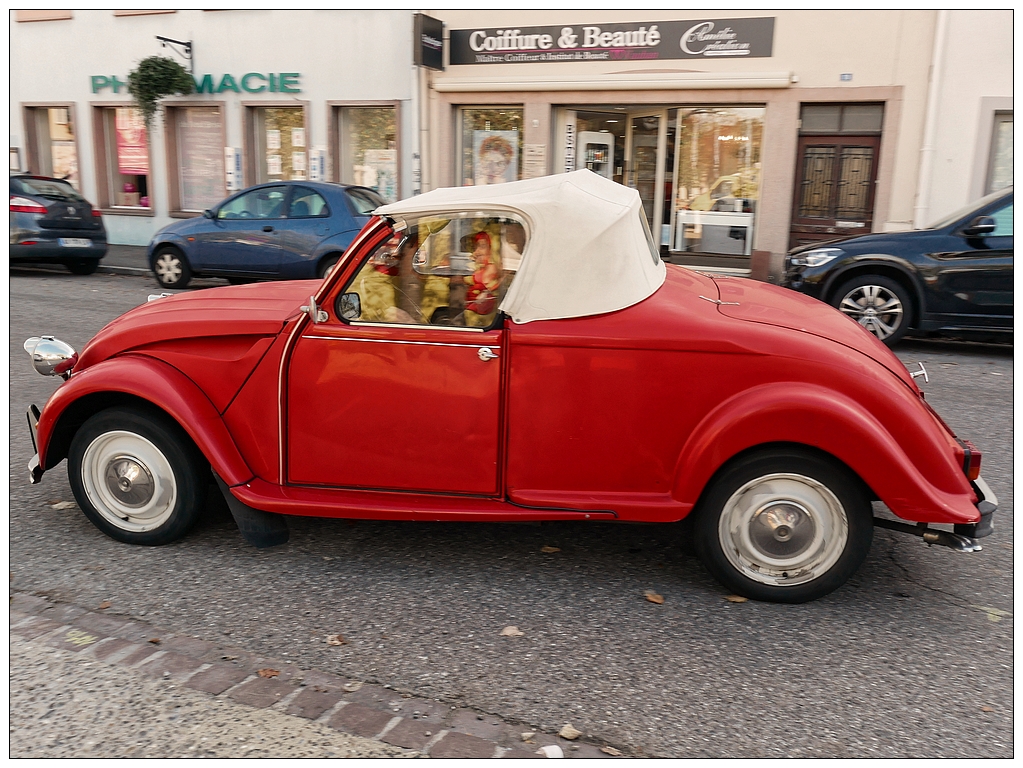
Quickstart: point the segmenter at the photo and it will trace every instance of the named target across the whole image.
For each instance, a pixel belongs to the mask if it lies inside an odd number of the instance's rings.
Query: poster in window
[[[305,172],[307,168],[306,161],[306,153],[303,151],[292,152],[292,170],[296,172]]]
[[[518,141],[519,135],[517,131],[495,131],[475,130],[473,134],[473,151],[474,185],[491,185],[516,180],[518,176]]]
[[[213,206],[223,198],[225,185],[224,153],[223,148],[223,125],[217,108],[182,108],[178,131],[179,162],[181,190],[181,205],[183,210],[201,210]]]
[[[271,176],[282,175],[282,161],[280,155],[269,155],[267,158],[267,174]]]
[[[354,167],[356,178],[361,178],[362,182],[356,181],[356,184],[369,187],[375,190],[386,200],[390,202],[397,199],[397,150],[387,149],[368,149],[363,152],[363,163]]]
[[[267,150],[279,150],[281,147],[281,134],[280,130],[274,129],[268,129],[266,132],[266,146]]]
[[[77,160],[74,141],[51,141],[53,177],[67,180],[74,188],[78,190],[78,177]]]
[[[118,169],[119,173],[125,175],[149,175],[149,164],[145,124],[139,111],[132,108],[116,108],[115,113],[115,123]]]
[[[291,128],[291,141],[292,147],[305,147],[305,128]]]

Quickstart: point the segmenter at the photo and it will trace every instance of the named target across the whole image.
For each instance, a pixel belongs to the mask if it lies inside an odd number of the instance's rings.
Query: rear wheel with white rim
[[[841,586],[859,567],[870,548],[873,525],[870,501],[861,482],[841,465],[810,452],[780,449],[743,458],[721,473],[703,499],[695,523],[698,552],[709,571],[730,590],[749,598],[773,602],[800,603],[820,598]]]
[[[905,288],[893,279],[878,275],[865,275],[854,278],[842,285],[834,295],[834,306],[860,324],[888,346],[892,345],[901,339],[908,330],[910,317],[910,298]]]
[[[184,289],[191,279],[191,269],[185,256],[176,248],[168,246],[159,249],[153,257],[153,270],[155,278],[161,287],[171,289]]]
[[[100,530],[117,540],[133,544],[156,545],[167,544],[183,537],[196,521],[201,511],[204,485],[197,453],[189,440],[174,423],[156,413],[126,408],[112,408],[94,415],[83,424],[74,437],[68,455],[69,481],[79,507]]]

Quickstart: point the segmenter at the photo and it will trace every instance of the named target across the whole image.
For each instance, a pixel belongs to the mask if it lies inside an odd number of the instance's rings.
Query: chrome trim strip
[[[378,343],[401,344],[433,346],[457,347],[478,348],[482,347],[479,343],[467,344],[418,341],[404,340],[376,339],[370,339],[346,337],[303,335],[303,339],[368,342]],[[484,348],[497,345],[482,345]]]
[[[475,327],[451,326],[435,326],[419,324],[408,324],[378,323],[362,321],[350,321],[348,324],[352,326],[365,327],[394,328],[414,329],[419,330],[426,328],[449,330],[464,332],[484,333],[487,329]]]

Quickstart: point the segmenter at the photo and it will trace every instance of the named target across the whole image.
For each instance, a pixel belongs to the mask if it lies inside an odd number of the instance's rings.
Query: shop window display
[[[33,108],[27,110],[28,129],[34,134],[34,156],[30,157],[30,166],[33,173],[68,181],[76,190],[80,191],[80,184],[74,122],[69,108],[65,106]]]
[[[111,208],[150,209],[150,172],[148,138],[145,124],[139,111],[130,107],[115,107],[100,109],[102,137],[102,155],[99,159],[100,172],[105,174],[105,194],[101,193],[101,206]]]
[[[362,107],[339,107],[341,175],[341,182],[374,189],[386,202],[394,202],[399,198],[398,183],[397,111],[394,106]]]
[[[255,151],[254,165],[257,183],[284,180],[304,180],[308,178],[305,112],[302,107],[265,107],[252,109],[252,124],[254,132],[253,146]]]
[[[521,179],[522,132],[523,110],[519,108],[462,108],[461,121],[460,173],[463,186],[497,184]]]
[[[676,176],[672,230],[672,250],[724,255],[750,256],[759,192],[764,109],[760,108],[715,108],[679,109],[676,128]]]

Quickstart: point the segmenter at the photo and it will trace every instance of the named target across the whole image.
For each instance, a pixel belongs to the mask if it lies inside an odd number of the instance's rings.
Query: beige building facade
[[[434,10],[425,13],[444,22],[445,70],[420,73],[424,143],[423,188],[496,182],[587,168],[638,190],[661,248],[671,261],[777,279],[785,252],[799,244],[851,235],[912,228],[924,201],[936,218],[953,198],[976,197],[975,165],[990,166],[992,114],[1008,110],[1011,136],[1011,12],[875,11],[507,11]],[[961,70],[962,46],[936,46],[936,36],[955,37],[960,27],[1003,23],[1010,48],[987,53],[983,66],[1000,70],[989,89],[965,77],[932,86],[928,73],[944,68],[950,74]],[[950,185],[944,156],[956,146],[941,113],[966,90],[977,96],[958,108],[973,120],[971,145],[955,151],[972,176],[960,192]],[[921,185],[941,181],[942,190],[921,195]],[[994,13],[991,19],[978,19],[974,13]],[[926,131],[932,144],[922,152]]]

